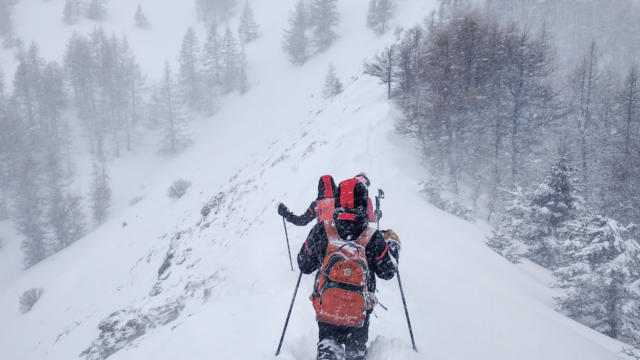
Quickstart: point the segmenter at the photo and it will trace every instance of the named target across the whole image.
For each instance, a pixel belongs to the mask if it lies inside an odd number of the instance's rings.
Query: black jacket
[[[317,215],[316,210],[316,201],[313,201],[308,208],[306,212],[299,216],[298,216],[287,210],[285,215],[283,215],[287,221],[297,226],[305,226],[311,222],[316,219]]]
[[[369,291],[374,292],[376,288],[376,276],[385,280],[393,278],[397,268],[397,262],[399,254],[391,252],[384,239],[382,231],[376,231],[372,237],[365,250],[369,269],[371,273],[377,275],[370,277],[368,287]],[[324,223],[320,222],[313,227],[299,253],[297,259],[300,270],[305,274],[309,274],[319,269],[322,265],[326,252],[328,241]],[[357,239],[362,230],[360,229],[357,234],[351,234],[339,233],[343,239],[352,235],[350,239]]]

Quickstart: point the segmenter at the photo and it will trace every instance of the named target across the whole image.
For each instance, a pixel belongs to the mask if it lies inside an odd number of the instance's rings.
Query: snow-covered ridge
[[[272,359],[296,277],[289,269],[282,222],[274,210],[278,200],[301,212],[314,197],[317,178],[327,172],[342,180],[364,169],[375,184],[385,190],[383,227],[392,227],[402,238],[401,270],[420,354],[411,353],[396,281],[380,282],[380,299],[390,310],[377,309],[370,333],[372,359],[616,359],[621,345],[562,316],[551,309],[547,287],[530,275],[505,261],[486,247],[482,228],[445,214],[426,203],[419,193],[419,184],[425,175],[408,142],[393,131],[394,111],[386,101],[385,89],[374,79],[360,75],[362,61],[390,39],[377,39],[364,28],[365,1],[341,1],[342,38],[325,54],[313,58],[305,67],[291,68],[280,49],[281,30],[294,1],[271,2],[254,1],[254,11],[264,31],[263,38],[248,48],[253,89],[243,97],[229,98],[219,114],[199,126],[194,146],[178,157],[167,161],[139,184],[129,185],[143,196],[142,200],[113,215],[110,221],[85,238],[16,278],[0,291],[0,348],[12,359],[64,359],[83,358],[138,359]],[[283,359],[313,359],[317,329],[307,296],[311,291],[312,277],[304,277],[284,346]],[[187,24],[192,22],[190,2],[183,8],[168,1],[142,1],[154,25],[155,12],[174,18],[175,46],[165,45],[171,59]],[[323,76],[330,60],[345,83],[345,92],[332,100],[319,99]],[[415,0],[402,2],[395,21],[406,26],[418,21],[430,6]],[[17,300],[24,289],[42,286],[44,295],[29,314],[19,314]],[[137,54],[156,54],[162,65],[163,35],[171,32],[153,27],[154,46],[135,44]],[[166,197],[167,186],[180,177],[194,182],[185,197],[176,200]],[[111,21],[116,25],[120,14],[130,22],[136,4],[114,0]],[[309,229],[288,227],[293,251],[297,251]],[[39,1],[23,0],[25,15],[29,4],[45,20]],[[44,9],[62,4],[59,0],[45,3]],[[152,73],[154,59],[145,64]]]

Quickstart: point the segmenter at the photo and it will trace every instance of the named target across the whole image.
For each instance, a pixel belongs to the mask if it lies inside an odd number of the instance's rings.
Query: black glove
[[[378,210],[375,210],[376,219],[379,220],[380,220],[382,216],[382,211],[380,209],[376,209]]]
[[[283,203],[279,203],[278,208],[278,214],[285,217],[289,214],[289,210],[288,209]]]

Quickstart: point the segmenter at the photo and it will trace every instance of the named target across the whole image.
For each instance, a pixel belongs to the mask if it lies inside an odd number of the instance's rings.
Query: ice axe
[[[399,287],[403,304],[405,314],[407,321],[409,331],[413,349],[417,353],[417,348],[415,342],[411,324],[404,293],[399,271],[400,270],[396,269],[396,276],[398,280]],[[376,201],[377,228],[379,231],[380,216],[381,212],[380,211],[380,200],[385,198],[384,190],[378,188],[378,195],[375,197]]]

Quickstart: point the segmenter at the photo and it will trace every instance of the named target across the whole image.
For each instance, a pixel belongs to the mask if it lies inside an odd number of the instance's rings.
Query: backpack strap
[[[371,226],[367,226],[363,231],[361,234],[355,241],[357,244],[365,248],[366,248],[368,244],[377,230]]]
[[[324,221],[325,231],[330,244],[332,240],[337,241],[335,240],[340,240],[340,236],[339,236],[334,222],[332,221]]]

